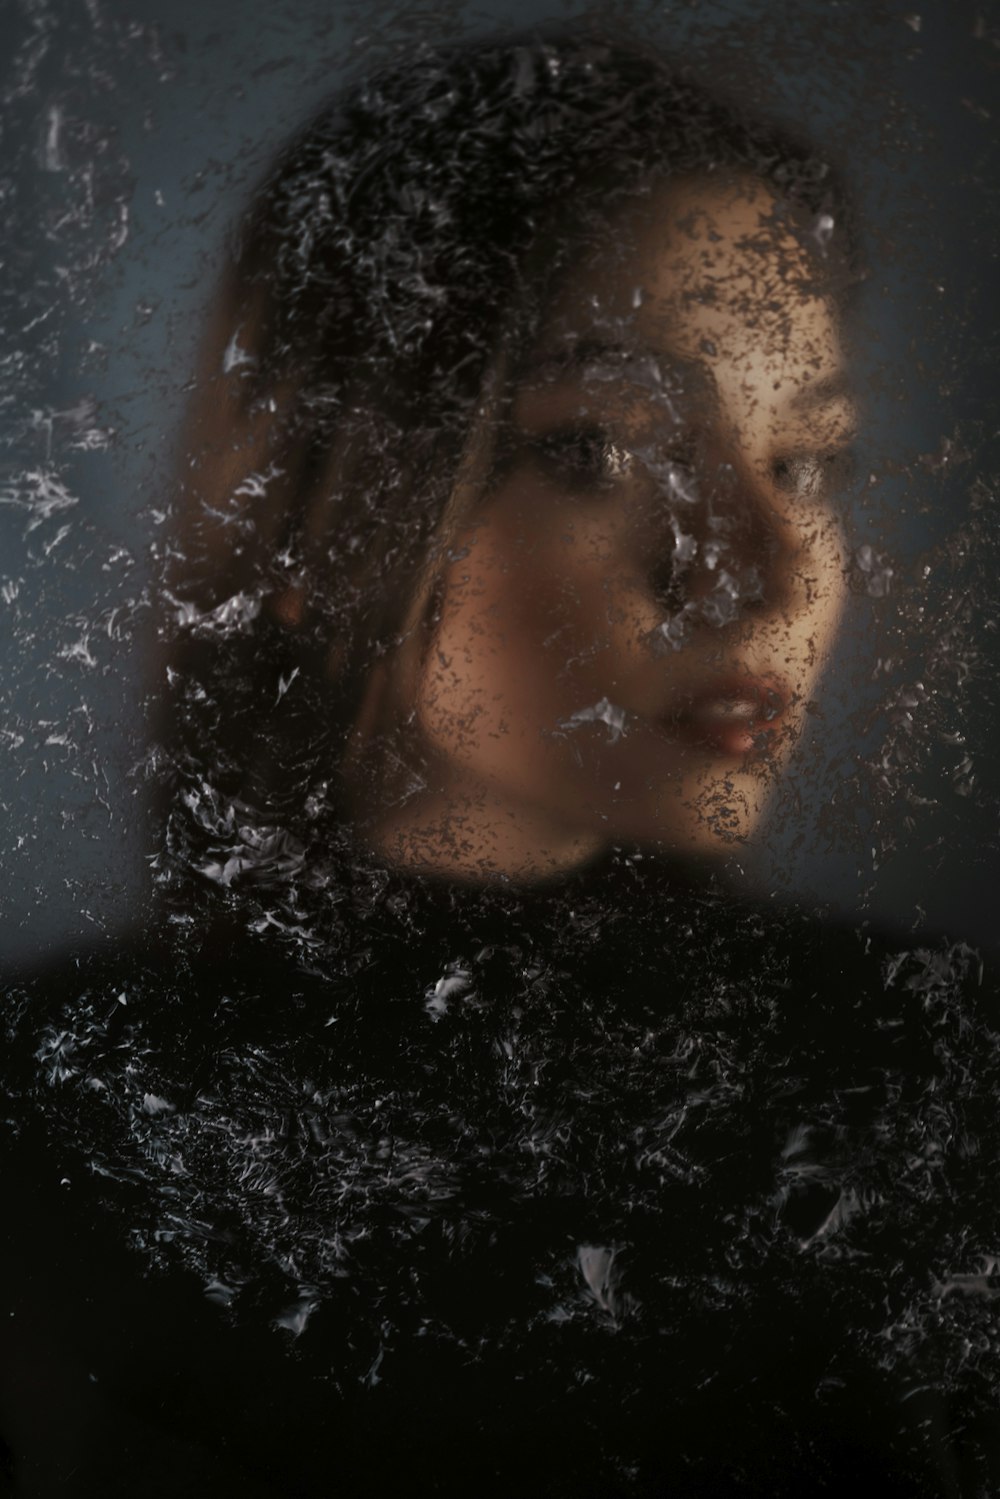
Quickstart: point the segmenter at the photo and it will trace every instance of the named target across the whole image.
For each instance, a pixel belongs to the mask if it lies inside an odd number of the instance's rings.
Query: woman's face
[[[619,840],[683,854],[716,852],[751,835],[803,724],[838,624],[845,592],[845,555],[837,501],[852,424],[834,309],[817,283],[817,263],[763,182],[702,178],[660,187],[618,217],[612,232],[565,276],[537,346],[515,379],[490,482],[450,538],[428,621],[406,641],[358,723],[361,742],[376,723],[407,723],[408,790],[371,812],[369,832],[386,853],[403,864],[455,875],[536,877],[571,868]]]

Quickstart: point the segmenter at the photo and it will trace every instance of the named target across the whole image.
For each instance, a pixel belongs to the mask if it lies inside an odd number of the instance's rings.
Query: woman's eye
[[[803,500],[822,500],[845,488],[851,481],[854,466],[852,450],[838,450],[833,452],[796,455],[780,458],[773,464],[772,473],[776,487]]]
[[[535,452],[546,466],[555,469],[560,475],[574,484],[596,489],[609,488],[634,473],[635,459],[631,451],[612,439],[598,428],[576,428],[550,434],[532,443]]]

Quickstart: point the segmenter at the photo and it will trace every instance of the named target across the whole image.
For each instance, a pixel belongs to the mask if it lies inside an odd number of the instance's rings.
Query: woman
[[[42,1403],[11,1376],[0,1394],[20,1491],[378,1492],[582,1495],[839,1492],[860,1475],[886,1494],[989,1491],[992,1087],[1000,1049],[972,953],[903,950],[735,902],[712,875],[722,853],[752,836],[808,712],[844,601],[843,481],[854,422],[840,324],[854,270],[842,192],[824,162],[713,101],[650,55],[583,35],[425,55],[356,89],[304,133],[272,173],[241,237],[196,391],[168,594],[164,922],[134,946],[10,988],[12,1084],[27,1104],[8,1174],[45,1230],[12,1236],[19,1370],[47,1350],[61,1388]],[[124,1226],[167,1275],[143,1282],[116,1248]],[[124,1297],[135,1331],[107,1331]],[[157,1362],[137,1378],[137,1350],[152,1345]],[[75,1223],[90,1247],[66,1256]]]
[[[290,632],[287,669],[299,673],[274,719],[292,715],[307,678],[328,736],[315,756],[338,822],[346,815],[394,864],[468,878],[538,878],[580,867],[620,839],[698,855],[749,835],[803,717],[837,623],[847,570],[840,524],[853,415],[841,345],[840,310],[852,269],[838,191],[825,164],[728,113],[646,55],[581,41],[504,47],[423,62],[364,88],[303,136],[271,176],[242,242],[196,396],[176,594],[182,618],[209,632],[243,600]],[[201,565],[201,591],[193,589],[192,551]]]

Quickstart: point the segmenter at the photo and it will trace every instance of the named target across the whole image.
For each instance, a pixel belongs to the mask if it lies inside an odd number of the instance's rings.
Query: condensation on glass
[[[357,1432],[401,1431],[446,1472],[448,1410],[469,1412],[489,1451],[508,1422],[544,1492],[652,1494],[660,1482],[763,1482],[772,1443],[794,1476],[847,1427],[887,1476],[933,1472],[937,1493],[985,1493],[996,1464],[993,1312],[1000,1229],[992,1199],[997,827],[995,332],[990,262],[996,226],[996,23],[972,5],[886,15],[809,5],[765,20],[750,6],[684,6],[672,17],[429,14],[387,8],[376,40],[357,17],[252,5],[222,16],[95,4],[22,6],[5,21],[5,392],[0,599],[7,648],[0,744],[11,1179],[41,1182],[126,1255],[151,1321],[191,1287],[211,1311],[184,1348],[265,1333],[246,1365],[246,1389],[282,1388],[265,1426],[295,1432],[303,1493],[322,1466],[314,1379],[333,1379]],[[182,1414],[162,1439],[173,1454],[187,1430],[235,1484],[222,1449],[255,1407],[244,1390],[208,1438]],[[17,1395],[4,1435],[29,1494],[58,1478],[59,1458],[20,1457]],[[37,1210],[38,1263],[63,1276],[50,1207]],[[361,1436],[341,1435],[350,1473],[388,1473]],[[719,1437],[728,1401],[751,1412]]]

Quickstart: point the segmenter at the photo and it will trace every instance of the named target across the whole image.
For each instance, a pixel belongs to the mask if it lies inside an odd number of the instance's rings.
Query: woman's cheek
[[[487,776],[527,788],[547,776],[566,751],[559,727],[578,708],[588,692],[601,696],[602,672],[606,672],[607,600],[599,574],[587,562],[579,538],[552,529],[526,538],[522,527],[483,525],[457,548],[467,554],[451,565],[445,577],[439,619],[427,656],[418,695],[417,714],[426,739],[441,754]]]
[[[514,746],[523,756],[526,738],[539,729],[546,695],[545,667],[551,655],[543,646],[551,621],[551,578],[548,595],[543,585],[545,566],[537,551],[511,545],[511,538],[494,525],[482,525],[455,549],[465,553],[445,574],[439,618],[425,660],[417,701],[418,717],[425,736],[440,754],[491,775],[509,769]]]

